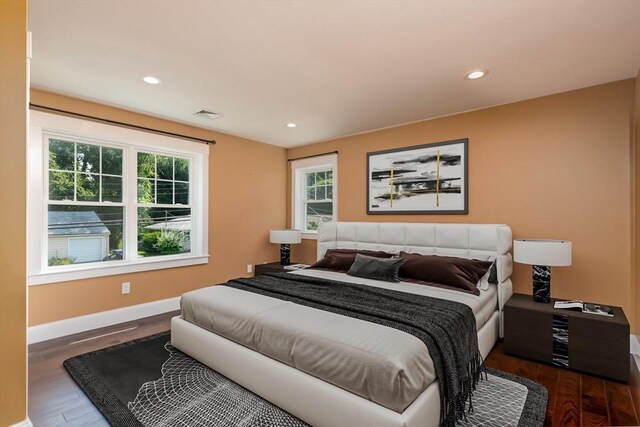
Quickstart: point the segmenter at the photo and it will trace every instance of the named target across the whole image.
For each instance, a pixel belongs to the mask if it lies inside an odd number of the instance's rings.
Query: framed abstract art
[[[468,214],[468,163],[467,159],[468,139],[461,139],[367,153],[367,214]]]

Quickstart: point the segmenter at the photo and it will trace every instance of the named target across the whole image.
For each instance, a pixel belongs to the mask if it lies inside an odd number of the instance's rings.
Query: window
[[[79,142],[53,137],[45,137],[48,149],[47,246],[47,266],[56,266],[95,262],[101,262],[123,259],[124,206],[123,201],[123,149],[100,145]]]
[[[137,239],[138,245],[137,249],[138,255],[147,257],[190,252],[191,226],[191,215],[192,207],[189,202],[189,159],[173,156],[159,155],[147,152],[137,152],[137,216],[138,230]]]
[[[292,194],[293,211],[292,215],[294,228],[302,231],[303,237],[314,238],[321,223],[336,220],[337,154],[322,156],[299,160],[291,162],[292,168],[292,181],[293,185]]]
[[[29,285],[195,264],[207,262],[206,210],[207,146],[167,137],[38,112],[31,112],[29,147]]]

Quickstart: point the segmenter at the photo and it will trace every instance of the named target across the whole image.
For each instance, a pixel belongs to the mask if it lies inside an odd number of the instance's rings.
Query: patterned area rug
[[[163,333],[67,359],[64,364],[65,368],[112,425],[117,426],[218,426],[294,427],[307,425],[302,421],[172,347],[169,342],[169,333]],[[476,426],[543,426],[548,392],[543,386],[520,377],[487,368],[487,379],[480,382],[473,398],[473,409],[458,425],[465,427]]]

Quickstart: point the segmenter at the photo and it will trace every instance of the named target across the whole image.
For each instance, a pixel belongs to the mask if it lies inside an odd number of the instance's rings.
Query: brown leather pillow
[[[381,251],[362,250],[350,249],[330,249],[325,252],[325,257],[309,267],[310,268],[325,269],[344,272],[347,272],[355,261],[357,253],[358,254],[379,258],[390,258],[394,256],[392,254]]]
[[[487,271],[491,266],[493,262],[454,257],[433,255],[424,255],[401,252],[399,256],[405,260],[401,266],[399,272],[400,280],[407,281],[415,281],[419,283],[425,282],[427,284],[441,284],[447,287],[479,295],[477,284],[479,280]]]

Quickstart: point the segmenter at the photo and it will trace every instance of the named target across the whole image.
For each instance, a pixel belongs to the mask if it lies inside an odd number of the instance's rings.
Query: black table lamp
[[[551,274],[550,267],[565,266],[570,266],[572,263],[572,245],[571,241],[557,240],[527,239],[521,239],[519,240],[514,240],[514,261],[520,263],[529,264],[533,266],[533,301],[540,303],[550,303],[551,293]]]
[[[301,243],[301,231],[297,230],[270,230],[270,243],[277,243],[281,244],[280,249],[280,264],[285,266],[290,264],[290,244],[294,244]]]

